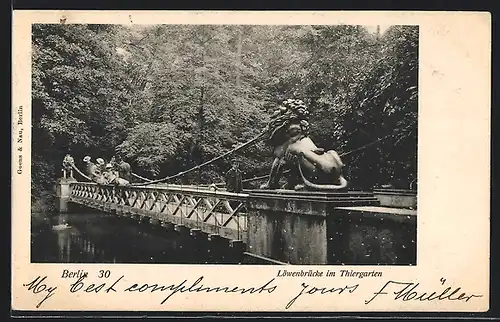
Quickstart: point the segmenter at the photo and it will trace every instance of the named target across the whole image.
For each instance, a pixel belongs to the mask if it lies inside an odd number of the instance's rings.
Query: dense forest
[[[71,153],[79,167],[85,155],[107,159],[118,153],[130,164],[135,173],[153,179],[177,173],[208,160],[252,138],[262,130],[277,105],[286,98],[300,98],[309,106],[311,127],[310,136],[318,146],[344,153],[356,150],[344,157],[345,175],[352,187],[365,189],[384,184],[406,189],[416,179],[418,64],[418,26],[392,26],[380,34],[361,26],[296,26],[158,25],[150,26],[33,24],[32,35],[33,52],[32,71],[32,184],[33,198],[38,198],[46,191],[50,191],[61,172],[61,161],[66,153]],[[272,160],[272,150],[263,141],[235,154],[247,178],[268,173]],[[202,183],[221,182],[229,166],[230,159],[223,159],[184,179],[183,183],[198,182]],[[355,150],[375,141],[366,148]]]

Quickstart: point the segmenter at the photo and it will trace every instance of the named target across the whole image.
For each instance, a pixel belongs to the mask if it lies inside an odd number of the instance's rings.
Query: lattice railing
[[[199,229],[209,233],[219,234],[224,237],[230,237],[234,239],[241,239],[247,230],[247,219],[245,205],[248,195],[219,191],[215,192],[207,189],[175,186],[161,187],[124,187],[77,182],[71,184],[71,201],[90,206],[96,206],[100,209],[114,209],[118,212],[130,213],[157,219],[163,222],[167,222]]]

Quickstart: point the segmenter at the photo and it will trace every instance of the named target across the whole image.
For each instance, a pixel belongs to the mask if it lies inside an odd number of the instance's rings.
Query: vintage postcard
[[[399,311],[484,312],[489,310],[491,18],[488,12],[309,12],[125,11],[13,11],[12,194],[12,309],[23,311],[155,311],[364,312]]]

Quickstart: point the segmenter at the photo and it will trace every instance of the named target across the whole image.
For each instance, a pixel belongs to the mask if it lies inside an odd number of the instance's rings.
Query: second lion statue
[[[307,108],[301,100],[289,100],[284,102],[275,113],[267,129],[270,133],[268,139],[268,143],[273,146],[274,158],[268,181],[262,185],[260,189],[280,189],[279,182],[285,168],[289,170],[287,183],[281,188],[299,190],[337,190],[346,188],[348,183],[342,174],[343,163],[339,155],[333,150],[326,151],[315,144],[308,135],[309,125],[307,119],[308,112]]]

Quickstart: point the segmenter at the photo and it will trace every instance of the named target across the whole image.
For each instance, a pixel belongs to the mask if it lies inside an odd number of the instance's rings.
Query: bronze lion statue
[[[285,168],[289,170],[286,184],[280,188],[299,190],[305,189],[310,190],[335,190],[347,188],[347,181],[342,174],[343,163],[337,152],[331,150],[327,151],[316,146],[309,136],[308,110],[303,101],[289,99],[284,102],[273,115],[266,129],[267,143],[273,147],[274,157],[268,181],[262,185],[260,189],[280,189],[279,182]]]
[[[74,160],[73,158],[70,154],[66,154],[62,162],[63,172],[63,177],[66,178],[73,178],[73,172]]]

